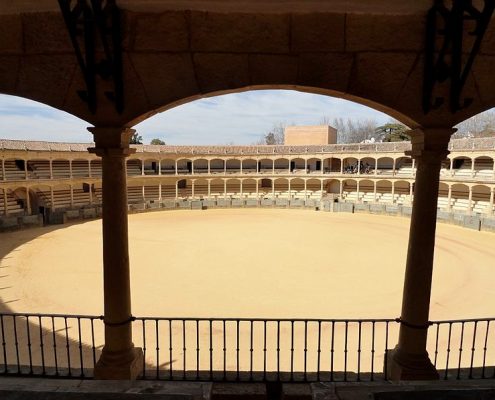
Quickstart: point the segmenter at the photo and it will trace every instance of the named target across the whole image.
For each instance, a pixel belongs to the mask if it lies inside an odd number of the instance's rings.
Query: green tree
[[[390,122],[378,127],[377,127],[375,131],[377,135],[384,142],[390,142],[407,141],[411,139],[409,132],[411,130],[401,123]]]
[[[153,145],[165,145],[166,143],[162,140],[158,138],[155,138],[151,140],[150,144]]]
[[[142,136],[140,136],[136,131],[131,137],[129,143],[132,144],[142,144]]]

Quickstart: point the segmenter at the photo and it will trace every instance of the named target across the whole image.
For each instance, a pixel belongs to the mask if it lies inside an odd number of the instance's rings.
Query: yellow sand
[[[409,223],[405,218],[355,214],[338,214],[299,210],[231,209],[225,210],[155,212],[129,216],[129,228],[133,313],[138,316],[261,317],[353,318],[397,317],[400,311]],[[66,226],[35,229],[1,235],[0,254],[4,256],[0,265],[2,310],[6,311],[29,312],[102,314],[102,265],[101,220]],[[438,224],[431,312],[431,319],[481,317],[492,316],[495,310],[494,235],[443,224]]]

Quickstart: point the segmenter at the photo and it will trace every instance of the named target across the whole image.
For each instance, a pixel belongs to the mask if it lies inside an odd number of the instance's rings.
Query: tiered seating
[[[5,174],[5,176],[6,180],[24,180],[25,178],[25,171],[19,167],[15,160],[8,160],[4,162]]]
[[[72,161],[72,176],[76,178],[79,177],[88,177],[89,175],[89,168],[88,161],[82,160],[76,160]]]
[[[450,209],[449,208],[449,204],[448,197],[440,197],[439,195],[437,203],[437,208],[444,210]]]
[[[9,215],[16,215],[23,214],[24,212],[23,206],[21,201],[17,200],[14,194],[8,191],[7,192],[7,211]],[[1,190],[0,193],[0,215],[4,215],[5,213],[4,194]]]
[[[50,164],[48,160],[33,160],[28,162],[28,168],[30,171],[34,179],[50,179]]]
[[[462,212],[468,212],[469,210],[469,200],[467,199],[453,199],[453,203],[452,208],[453,211]]]
[[[145,201],[154,201],[159,200],[159,186],[157,185],[155,186],[145,186]]]
[[[69,163],[68,161],[60,160],[56,160],[52,161],[52,168],[53,178],[56,179],[70,178],[70,168]]]
[[[144,202],[142,187],[140,186],[128,186],[127,189],[128,204],[136,203],[140,203]]]
[[[486,214],[490,212],[490,205],[489,201],[483,200],[479,200],[474,202],[473,211],[475,213]]]
[[[141,175],[141,162],[138,160],[129,160],[127,163],[127,174],[128,176],[132,176]]]
[[[102,175],[102,167],[101,160],[92,160],[91,163],[91,176],[94,177],[101,177]]]

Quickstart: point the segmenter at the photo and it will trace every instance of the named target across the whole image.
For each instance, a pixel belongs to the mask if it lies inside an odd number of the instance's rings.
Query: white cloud
[[[174,108],[145,120],[135,127],[147,143],[153,138],[161,138],[169,144],[223,144],[228,143],[251,144],[278,122],[300,125],[307,124],[318,124],[323,116],[333,118],[338,117],[358,119],[374,119],[381,123],[387,121],[390,117],[382,113],[361,105],[337,98],[285,90],[261,90],[202,99]],[[88,142],[93,139],[86,129],[87,123],[71,115],[39,103],[17,97],[0,95],[0,138],[81,142]]]

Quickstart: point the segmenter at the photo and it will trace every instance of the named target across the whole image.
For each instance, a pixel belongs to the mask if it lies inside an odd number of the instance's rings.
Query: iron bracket
[[[425,114],[433,109],[437,109],[444,104],[445,99],[441,97],[434,97],[434,88],[437,83],[443,83],[450,79],[449,107],[451,112],[454,113],[472,104],[473,98],[461,98],[463,89],[481,45],[482,40],[489,24],[495,7],[495,0],[484,0],[484,5],[481,11],[472,5],[472,0],[452,0],[452,5],[449,9],[444,3],[444,0],[435,0],[434,4],[427,14],[424,73],[422,106]],[[468,54],[463,54],[464,25],[466,21],[474,21],[476,27],[467,34],[476,37]],[[443,21],[443,27],[438,26],[438,21]],[[437,48],[439,41],[441,45]]]
[[[84,78],[86,88],[77,92],[81,99],[86,102],[91,113],[95,114],[97,110],[97,77],[113,83],[113,91],[106,91],[105,96],[115,104],[116,111],[121,114],[124,108],[124,103],[122,63],[122,47],[121,22],[120,10],[117,6],[115,0],[58,0],[61,11],[73,45],[78,63]],[[101,45],[101,51],[97,47],[98,37]]]

